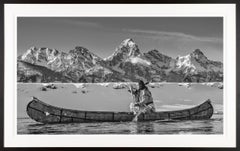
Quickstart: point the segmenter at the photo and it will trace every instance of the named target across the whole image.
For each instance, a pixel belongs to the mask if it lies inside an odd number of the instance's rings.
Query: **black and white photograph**
[[[4,106],[4,146],[9,147],[132,147],[184,147],[191,148],[236,147],[237,114],[236,81],[237,58],[236,9],[236,4],[20,4],[5,4],[4,9]]]
[[[74,135],[85,134],[124,134],[193,135],[197,134],[208,135],[223,134],[224,107],[223,102],[224,79],[223,68],[223,17],[17,17],[17,130],[17,134],[33,134],[37,135],[46,134],[70,134]]]

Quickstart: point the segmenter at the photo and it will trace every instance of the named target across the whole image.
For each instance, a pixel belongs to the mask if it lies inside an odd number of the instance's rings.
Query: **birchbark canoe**
[[[123,122],[132,121],[134,117],[134,114],[130,112],[118,112],[96,111],[86,111],[67,109],[53,106],[45,103],[41,101],[35,97],[28,103],[26,111],[29,117],[38,122],[46,124],[55,123],[75,123],[98,122]],[[174,111],[170,111],[156,112],[148,114],[142,114],[138,117],[138,121],[143,121],[166,120],[201,120],[210,119],[213,113],[213,107],[209,99],[201,104],[195,107],[187,109]]]

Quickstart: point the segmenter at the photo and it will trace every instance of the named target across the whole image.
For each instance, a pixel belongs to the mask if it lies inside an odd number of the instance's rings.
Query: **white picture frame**
[[[5,60],[4,77],[5,75],[4,88],[4,146],[7,147],[123,147],[129,147],[236,147],[236,5],[234,4],[4,4],[4,10],[5,14],[4,19],[4,32],[5,40],[4,44]],[[107,16],[110,17],[128,16],[141,17],[178,17],[224,17],[224,91],[224,134],[222,135],[17,135],[17,99],[16,95],[17,91],[16,69],[17,47],[17,17],[30,17],[35,17],[84,17],[88,16],[101,17]]]

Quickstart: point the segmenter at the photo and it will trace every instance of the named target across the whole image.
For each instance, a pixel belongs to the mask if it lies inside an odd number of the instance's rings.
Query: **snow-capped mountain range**
[[[103,59],[98,56],[87,49],[83,47],[78,46],[71,50],[67,53],[59,51],[55,49],[30,47],[24,54],[18,56],[17,72],[18,78],[18,82],[77,82],[75,83],[84,82],[124,82],[137,81],[140,79],[145,81],[160,82],[164,81],[169,82],[223,82],[223,64],[220,62],[210,60],[205,56],[201,50],[197,49],[185,56],[179,56],[175,59],[165,55],[156,50],[151,50],[145,53],[142,53],[135,42],[131,39],[126,39],[117,47],[113,54],[108,57]]]

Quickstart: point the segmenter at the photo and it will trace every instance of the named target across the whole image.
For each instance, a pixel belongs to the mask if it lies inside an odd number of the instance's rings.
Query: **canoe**
[[[67,109],[53,106],[45,103],[41,101],[35,97],[28,103],[26,111],[29,117],[38,122],[46,124],[55,123],[74,123],[97,122],[123,122],[132,121],[134,117],[134,114],[130,112],[118,112],[96,111],[86,111]],[[210,119],[213,113],[213,107],[210,100],[208,100],[203,103],[195,107],[187,109],[174,111],[169,111],[157,112],[146,114],[142,114],[138,117],[138,121],[143,121],[166,120],[201,120]]]

